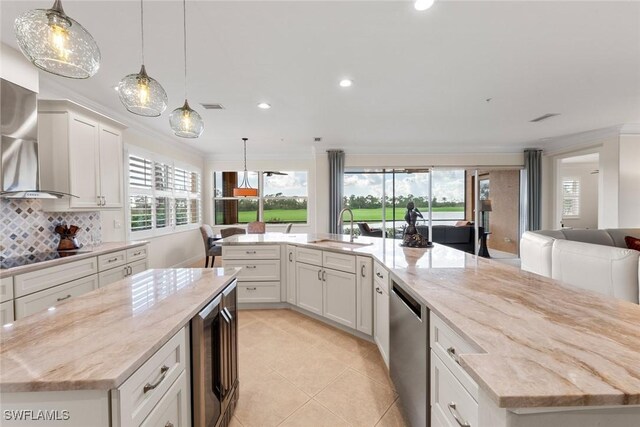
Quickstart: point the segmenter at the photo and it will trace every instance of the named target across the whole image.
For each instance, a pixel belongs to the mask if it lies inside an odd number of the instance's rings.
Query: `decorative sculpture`
[[[422,214],[412,201],[407,204],[407,210],[404,218],[408,225],[406,228],[401,246],[417,248],[424,248],[433,247],[432,243],[419,234],[416,227],[417,218],[423,218]]]

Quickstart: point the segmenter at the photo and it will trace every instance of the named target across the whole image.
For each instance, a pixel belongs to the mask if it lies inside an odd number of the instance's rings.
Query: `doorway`
[[[556,192],[555,225],[560,228],[597,229],[599,216],[598,212],[600,189],[600,165],[599,152],[579,155],[558,159],[555,188]]]

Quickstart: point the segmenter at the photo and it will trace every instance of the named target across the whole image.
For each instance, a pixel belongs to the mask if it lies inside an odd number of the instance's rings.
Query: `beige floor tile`
[[[240,395],[235,415],[244,427],[269,427],[278,425],[309,400],[309,397],[277,373],[272,372],[258,381],[246,381],[240,385]]]
[[[349,424],[344,420],[334,414],[317,402],[312,400],[311,400],[288,418],[279,426],[286,427],[349,427]]]
[[[396,393],[391,389],[374,380],[349,368],[314,398],[332,412],[354,425],[359,426],[371,426],[378,422],[393,403],[397,397]]]
[[[298,355],[285,356],[275,364],[276,371],[291,382],[300,389],[312,397],[323,389],[343,372],[347,369],[347,365],[339,361],[324,350],[316,348],[312,348]]]
[[[398,401],[397,399],[394,403],[384,415],[380,421],[376,425],[376,427],[410,427],[409,423],[406,420],[403,413]]]
[[[354,358],[349,365],[351,368],[395,390],[393,383],[390,378],[387,368],[381,355],[377,350],[368,352],[364,357],[358,358]]]
[[[233,416],[229,425],[229,427],[244,427],[237,418],[238,417]]]

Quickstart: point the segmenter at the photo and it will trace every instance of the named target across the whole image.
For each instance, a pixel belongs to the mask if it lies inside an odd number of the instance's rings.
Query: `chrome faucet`
[[[350,213],[350,242],[353,242],[355,238],[354,233],[354,218],[353,213],[351,209],[347,207],[344,207],[340,212],[338,218],[338,226],[341,227],[343,223],[343,215],[345,211]]]

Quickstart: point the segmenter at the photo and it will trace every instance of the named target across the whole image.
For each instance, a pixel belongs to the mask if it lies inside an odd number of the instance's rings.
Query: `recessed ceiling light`
[[[423,11],[428,9],[432,7],[435,2],[435,0],[416,0],[414,4],[414,8],[419,11]]]
[[[270,109],[271,107],[270,103],[262,102],[257,105],[259,109]]]
[[[347,88],[347,87],[351,87],[353,83],[353,81],[349,79],[344,79],[339,82],[340,87]]]

